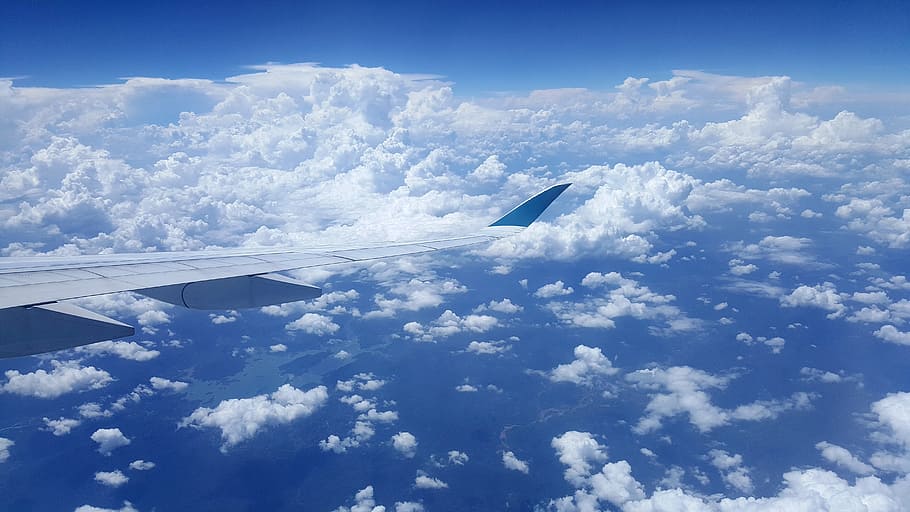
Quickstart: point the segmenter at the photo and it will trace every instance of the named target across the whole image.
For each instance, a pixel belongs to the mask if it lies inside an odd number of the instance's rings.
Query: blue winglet
[[[538,218],[549,205],[567,188],[572,184],[567,183],[553,186],[539,193],[520,204],[502,217],[491,224],[490,227],[499,226],[508,226],[527,227]]]

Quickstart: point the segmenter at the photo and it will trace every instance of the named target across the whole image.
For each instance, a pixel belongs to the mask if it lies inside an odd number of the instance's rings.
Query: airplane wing
[[[531,224],[570,184],[561,184],[549,188],[528,199],[482,230],[458,236],[403,243],[365,244],[319,249],[284,248],[93,255],[69,257],[0,258],[0,359],[36,354],[132,335],[135,330],[130,326],[63,301],[70,299],[117,292],[132,291],[169,303],[193,309],[241,309],[316,298],[322,294],[321,289],[277,273],[290,270],[365,261],[465,247],[485,243],[518,233]]]

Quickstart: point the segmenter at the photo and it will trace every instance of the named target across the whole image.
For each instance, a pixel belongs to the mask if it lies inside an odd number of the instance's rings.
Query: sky
[[[673,69],[694,69],[723,74],[785,74],[819,81],[873,85],[906,83],[910,69],[904,57],[910,50],[910,10],[903,1],[885,0],[869,2],[602,2],[380,2],[258,2],[254,5],[228,2],[18,2],[8,6],[0,26],[4,35],[0,48],[0,64],[6,77],[20,77],[23,85],[77,86],[111,83],[121,77],[142,76],[219,79],[239,73],[245,66],[274,62],[317,62],[331,66],[351,65],[380,66],[400,72],[442,75],[458,84],[461,95],[561,87],[608,87],[627,76],[648,76]]]
[[[319,6],[273,3],[254,9],[213,4],[58,4],[45,2],[9,6],[0,25],[0,173],[0,257],[317,245],[423,238],[481,228],[526,197],[556,183],[573,183],[539,221],[520,234],[474,249],[290,273],[325,290],[317,300],[238,311],[187,311],[131,292],[78,299],[77,305],[136,326],[136,336],[49,354],[0,360],[0,509],[42,511],[261,510],[392,511],[487,510],[594,511],[910,510],[910,379],[906,371],[910,314],[910,94],[906,91],[907,8],[898,2],[742,6],[721,4],[550,4],[461,3]]]

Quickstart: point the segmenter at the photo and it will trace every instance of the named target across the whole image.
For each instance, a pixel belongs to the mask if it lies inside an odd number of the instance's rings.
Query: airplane
[[[129,291],[189,309],[218,310],[252,308],[317,298],[323,293],[320,288],[277,273],[284,271],[382,259],[473,246],[514,235],[528,227],[570,184],[553,185],[531,197],[479,231],[462,235],[404,243],[358,244],[327,249],[275,248],[89,255],[68,257],[0,257],[0,359],[50,352],[134,335],[134,327],[64,301],[83,297]]]

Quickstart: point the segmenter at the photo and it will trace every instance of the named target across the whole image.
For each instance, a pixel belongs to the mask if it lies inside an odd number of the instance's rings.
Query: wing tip
[[[539,217],[555,199],[559,197],[572,183],[562,183],[551,186],[523,202],[489,225],[489,227],[500,226],[508,226],[527,227]]]

